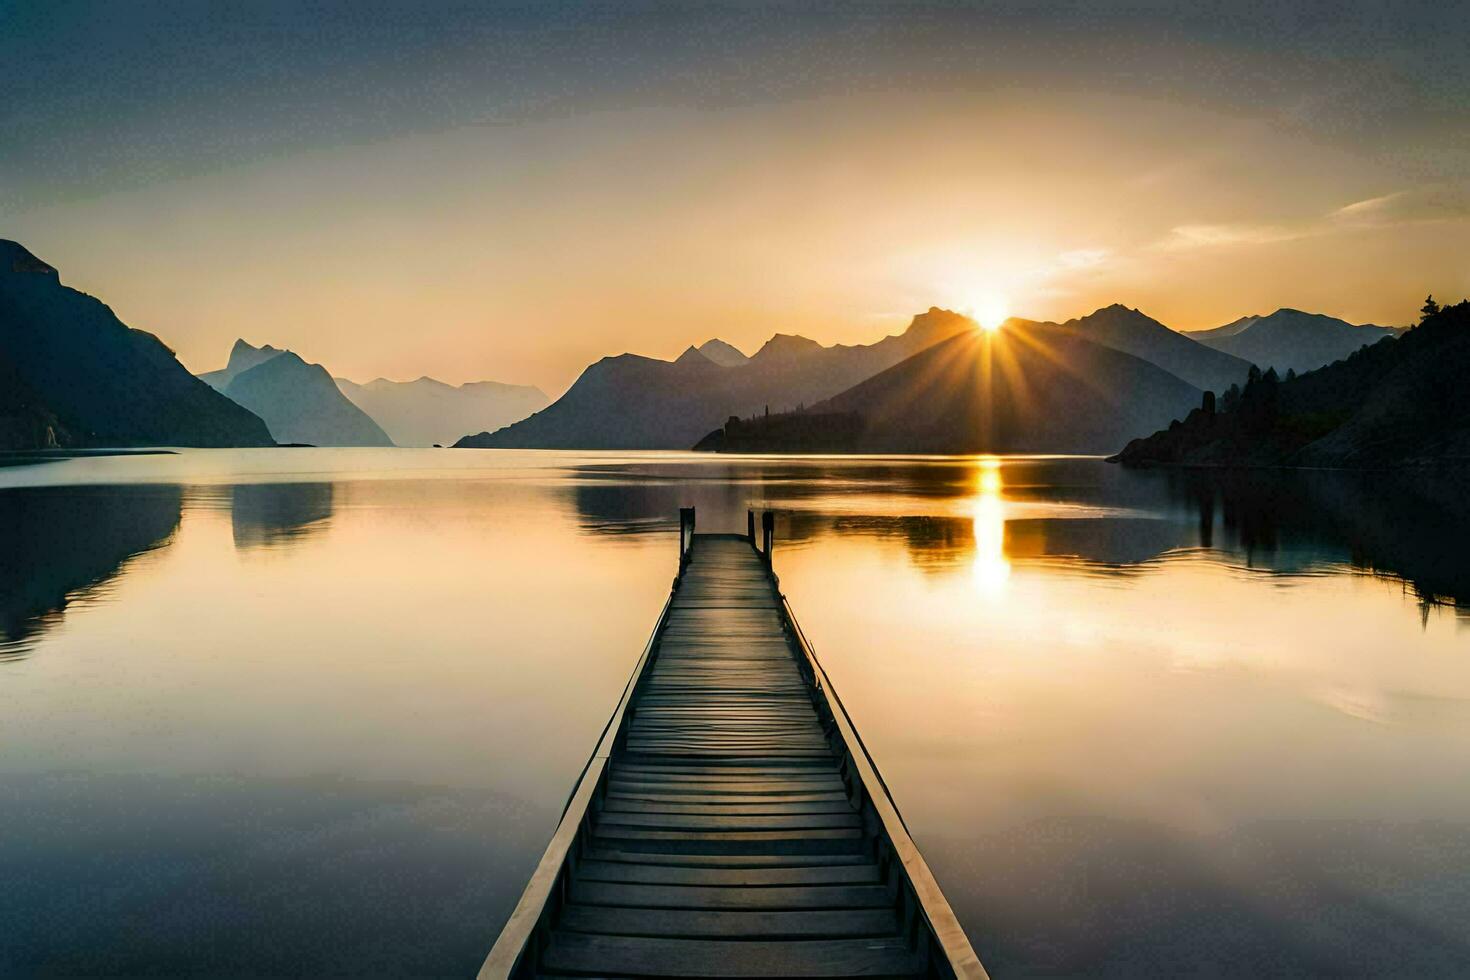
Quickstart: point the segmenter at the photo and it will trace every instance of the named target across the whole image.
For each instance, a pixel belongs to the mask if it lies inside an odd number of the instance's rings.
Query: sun
[[[999,293],[986,291],[979,294],[969,304],[968,313],[985,332],[997,331],[1009,316],[1009,304],[1006,298]]]

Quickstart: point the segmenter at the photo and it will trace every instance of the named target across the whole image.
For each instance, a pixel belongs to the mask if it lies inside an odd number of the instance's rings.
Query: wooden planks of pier
[[[561,975],[722,977],[985,976],[925,866],[917,888],[911,864],[923,865],[865,754],[858,760],[848,747],[849,720],[827,697],[824,677],[789,614],[767,562],[745,536],[691,534],[681,538],[681,574],[633,681],[581,783],[558,835],[480,976]]]

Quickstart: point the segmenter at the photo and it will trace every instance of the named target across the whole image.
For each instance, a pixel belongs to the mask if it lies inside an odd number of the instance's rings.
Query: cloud
[[[1312,234],[1309,230],[1280,225],[1243,224],[1193,224],[1177,226],[1170,231],[1169,235],[1156,244],[1158,248],[1171,251],[1208,247],[1220,247],[1270,244],[1298,239]]]
[[[1378,227],[1452,220],[1470,217],[1470,188],[1459,184],[1443,184],[1397,191],[1348,204],[1332,212],[1328,217],[1332,221],[1351,225]]]
[[[1265,224],[1235,223],[1178,225],[1153,245],[1155,249],[1168,251],[1264,245],[1355,231],[1470,218],[1470,188],[1465,185],[1433,185],[1396,191],[1346,204],[1317,217],[1293,222]]]

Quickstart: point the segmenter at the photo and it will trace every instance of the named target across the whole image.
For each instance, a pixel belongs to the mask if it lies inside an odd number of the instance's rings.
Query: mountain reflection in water
[[[181,514],[181,493],[178,487],[119,486],[52,489],[26,488],[0,491],[0,659],[24,656],[31,638],[59,622],[68,604],[91,597],[134,558],[166,544],[178,526]]]
[[[290,543],[325,529],[333,512],[334,488],[331,483],[276,483],[272,484],[237,484],[231,488],[231,519],[236,549],[268,548]]]
[[[691,474],[677,465],[644,463],[577,467],[570,490],[583,529],[596,534],[667,533],[680,506],[696,505],[701,528],[743,529],[747,507],[777,510],[777,539],[781,547],[801,546],[829,535],[859,535],[903,540],[917,566],[937,574],[983,564],[979,577],[993,579],[1015,562],[1055,561],[1100,574],[1135,574],[1165,554],[1194,548],[1266,573],[1308,575],[1343,567],[1401,579],[1425,605],[1448,604],[1464,615],[1470,602],[1470,511],[1459,505],[1470,493],[1470,479],[1458,472],[1357,473],[1341,471],[1138,471],[1077,459],[985,458],[894,462],[840,461],[766,465],[732,462]]]
[[[283,449],[64,460],[0,469],[0,809],[16,818],[0,823],[0,974],[117,972],[376,975],[473,973],[528,877],[668,592],[679,506],[696,505],[701,531],[743,531],[748,507],[777,512],[776,571],[957,913],[993,974],[1178,975],[1212,963],[1222,972],[1436,975],[1470,974],[1470,786],[1462,777],[1470,739],[1470,592],[1465,481],[1451,474],[1141,472],[1080,458],[737,458],[668,454]]]

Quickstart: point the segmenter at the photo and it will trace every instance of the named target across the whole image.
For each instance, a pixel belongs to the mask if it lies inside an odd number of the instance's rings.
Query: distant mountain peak
[[[1300,373],[1313,370],[1348,356],[1363,346],[1387,336],[1396,336],[1403,332],[1399,329],[1369,324],[1354,324],[1329,315],[1282,307],[1267,315],[1244,317],[1220,327],[1191,333],[1191,337],[1200,342],[1250,361],[1262,368],[1275,367],[1279,374],[1291,369]]]
[[[1147,315],[1139,308],[1128,307],[1124,304],[1115,302],[1077,319],[1075,322],[1086,323],[1096,318],[1123,319],[1153,323],[1160,323],[1155,319]]]
[[[242,339],[237,339],[231,350],[225,371],[232,377],[289,351],[276,348],[268,344],[257,347]]]
[[[822,346],[814,340],[798,335],[778,333],[772,336],[750,360],[757,361],[766,361],[778,357],[794,357],[807,355],[823,350]]]
[[[699,349],[692,345],[691,344],[673,363],[683,365],[712,365],[714,362],[704,355]]]
[[[913,317],[903,334],[945,336],[958,334],[974,328],[975,324],[971,318],[947,309],[931,306],[928,310]]]
[[[698,346],[697,350],[708,359],[721,366],[728,367],[736,367],[747,363],[749,359],[742,351],[727,342],[717,338],[713,338]]]

